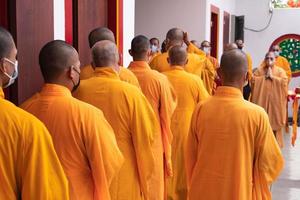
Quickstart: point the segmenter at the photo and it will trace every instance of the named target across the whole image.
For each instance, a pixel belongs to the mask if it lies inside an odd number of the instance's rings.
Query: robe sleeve
[[[109,187],[112,180],[117,173],[120,169],[122,165],[124,160],[123,156],[118,147],[114,133],[112,128],[106,120],[103,114],[99,111],[90,114],[90,119],[85,123],[89,123],[89,130],[86,131],[88,134],[85,139],[85,143],[87,154],[93,177],[95,185],[96,192],[101,196],[107,198],[109,197],[109,191],[104,189]],[[104,175],[107,175],[105,180]]]
[[[288,81],[289,83],[292,76],[292,72],[290,66],[290,64],[286,58],[283,58],[283,63],[285,68],[286,74],[288,78]]]
[[[171,129],[171,120],[172,116],[177,104],[177,100],[175,92],[173,88],[166,77],[165,76],[162,80],[160,96],[159,114],[160,119],[161,129],[165,158],[166,166],[168,171],[168,175],[172,175],[171,146],[172,141],[173,137]]]
[[[253,63],[252,60],[251,56],[248,54],[247,53],[248,67],[248,80],[251,80],[252,76]]]
[[[259,181],[262,183],[267,182],[265,183],[270,184],[277,178],[281,171],[283,167],[283,163],[284,163],[282,154],[275,137],[269,122],[267,114],[264,111],[260,121],[260,124],[257,135],[257,143],[258,145],[255,154],[256,156],[258,173],[261,180]]]
[[[21,199],[25,200],[40,199],[46,200],[50,200],[54,199],[61,200],[69,199],[68,183],[62,167],[56,154],[52,141],[51,137],[49,133],[45,127],[40,122],[36,120],[33,124],[27,124],[27,132],[31,135],[26,135],[26,139],[23,140],[24,151],[22,157],[23,158],[22,163],[20,166],[21,181],[21,186],[20,188],[22,195]]]
[[[189,188],[191,181],[195,165],[196,165],[196,163],[198,155],[198,142],[197,129],[198,117],[200,109],[200,105],[198,105],[193,114],[191,124],[189,133],[187,139],[186,147],[185,152],[185,158],[187,178],[188,188]]]
[[[206,99],[210,96],[205,87],[202,80],[200,79],[198,80],[197,80],[198,96],[197,102],[198,102],[202,101]]]
[[[131,106],[133,106],[131,116],[132,138],[136,156],[141,188],[143,193],[146,198],[149,194],[149,180],[152,176],[154,165],[154,156],[152,150],[152,146],[154,139],[154,137],[160,134],[160,127],[154,112],[151,106],[148,102],[145,96],[140,93],[134,92],[137,98],[134,99]]]
[[[206,56],[205,52],[200,49],[194,45],[194,44],[190,42],[188,46],[187,51],[189,53],[194,53],[201,56]]]

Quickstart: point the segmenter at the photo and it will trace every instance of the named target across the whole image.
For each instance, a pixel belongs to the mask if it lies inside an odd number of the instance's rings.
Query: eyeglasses
[[[273,52],[279,52],[281,50],[277,49],[274,49]]]

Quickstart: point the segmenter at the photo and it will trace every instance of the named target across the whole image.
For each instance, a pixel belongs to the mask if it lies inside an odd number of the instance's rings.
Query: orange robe
[[[285,71],[288,78],[288,81],[289,83],[292,77],[292,74],[290,66],[290,64],[286,58],[282,56],[278,56],[275,61],[275,65],[278,67],[282,68]]]
[[[121,66],[120,65],[120,69],[119,76],[121,80],[127,82],[140,88],[139,83],[137,79],[133,73],[129,70]],[[94,74],[94,70],[92,66],[90,65],[88,65],[81,68],[80,79],[83,80],[91,78]]]
[[[186,170],[184,163],[184,150],[186,146],[186,139],[189,131],[192,114],[198,102],[207,98],[209,95],[206,90],[201,79],[197,76],[184,71],[183,67],[177,66],[172,66],[172,69],[164,73],[168,78],[172,85],[175,91],[178,99],[178,103],[175,111],[172,117],[171,129],[174,137],[172,144],[172,153],[173,175],[174,176],[167,180],[167,199],[178,200],[182,200],[187,199],[187,189],[186,174],[184,173]]]
[[[263,107],[268,114],[272,129],[276,132],[276,136],[279,143],[280,147],[283,147],[284,142],[283,141],[282,131],[281,130],[285,124],[286,118],[287,88],[288,80],[284,70],[278,67],[274,66],[272,70],[272,80],[265,78],[266,70],[265,65],[261,65],[254,73],[252,79],[252,89],[251,102]]]
[[[12,200],[16,199],[29,200],[68,200],[69,196],[68,183],[62,167],[57,156],[49,133],[45,126],[36,118],[32,115],[17,107],[15,105],[4,99],[4,94],[2,88],[0,87],[0,166],[0,200]]]
[[[110,67],[96,68],[92,78],[82,81],[80,86],[74,95],[79,99],[91,104],[101,109],[114,130],[117,142],[120,149],[123,154],[125,161],[120,171],[113,181],[110,187],[110,192],[112,200],[127,199],[134,200],[149,199],[149,190],[149,180],[153,174],[154,160],[152,149],[153,139],[157,137],[160,133],[160,128],[154,112],[151,107],[146,98],[138,88],[120,80],[116,72]]]
[[[253,64],[252,59],[249,53],[246,53],[248,64],[248,80],[250,81],[252,77]]]
[[[243,99],[242,92],[238,89],[231,87],[225,87],[221,86],[217,88],[215,96],[211,97],[198,105],[193,115],[190,132],[188,138],[186,156],[187,172],[189,193],[188,194],[189,200],[271,200],[271,195],[269,186],[278,176],[283,167],[283,158],[279,147],[276,141],[266,113],[262,108]]]
[[[215,89],[215,79],[217,75],[216,69],[218,68],[218,64],[216,59],[210,56],[207,56],[205,52],[198,48],[194,45],[191,42],[187,49],[187,52],[190,53],[197,54],[200,58],[200,59],[205,61],[205,65],[203,65],[203,68],[201,74],[197,73],[195,73],[193,67],[191,70],[188,66],[187,71],[188,71],[197,75],[200,75],[201,79],[202,79],[205,86],[205,87],[210,95],[212,95]]]
[[[156,115],[157,119],[160,123],[161,131],[161,135],[154,139],[153,150],[155,161],[154,176],[152,176],[150,186],[150,191],[156,191],[151,193],[150,199],[157,200],[164,200],[164,165],[170,173],[172,169],[171,152],[172,133],[171,130],[171,118],[176,106],[176,97],[166,76],[156,71],[151,69],[147,63],[143,61],[135,61],[131,62],[128,68],[135,74],[139,81],[142,91],[148,100],[152,107]],[[162,163],[165,162],[165,165]]]
[[[117,145],[113,130],[104,117],[102,112],[98,109],[90,105],[73,98],[69,89],[59,85],[51,84],[46,84],[41,91],[23,104],[22,108],[33,114],[38,118],[46,125],[52,136],[54,146],[69,181],[70,195],[70,199],[83,199],[87,200],[102,199],[110,199],[109,190],[109,185],[123,164],[123,157]]]

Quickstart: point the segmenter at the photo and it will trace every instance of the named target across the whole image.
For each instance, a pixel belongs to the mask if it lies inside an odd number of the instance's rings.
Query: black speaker
[[[245,16],[236,16],[235,19],[235,40],[236,40],[240,39],[244,41],[244,26]]]

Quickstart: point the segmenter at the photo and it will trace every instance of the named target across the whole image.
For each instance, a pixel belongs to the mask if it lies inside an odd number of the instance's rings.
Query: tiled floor
[[[272,188],[273,200],[300,200],[300,138],[299,136],[298,139],[296,143],[296,147],[292,147],[290,144],[290,136],[289,134],[285,134],[285,142],[286,146],[283,150],[283,154],[285,158],[285,167],[276,183],[273,184]],[[298,133],[300,137],[300,131],[300,130],[298,127]]]

